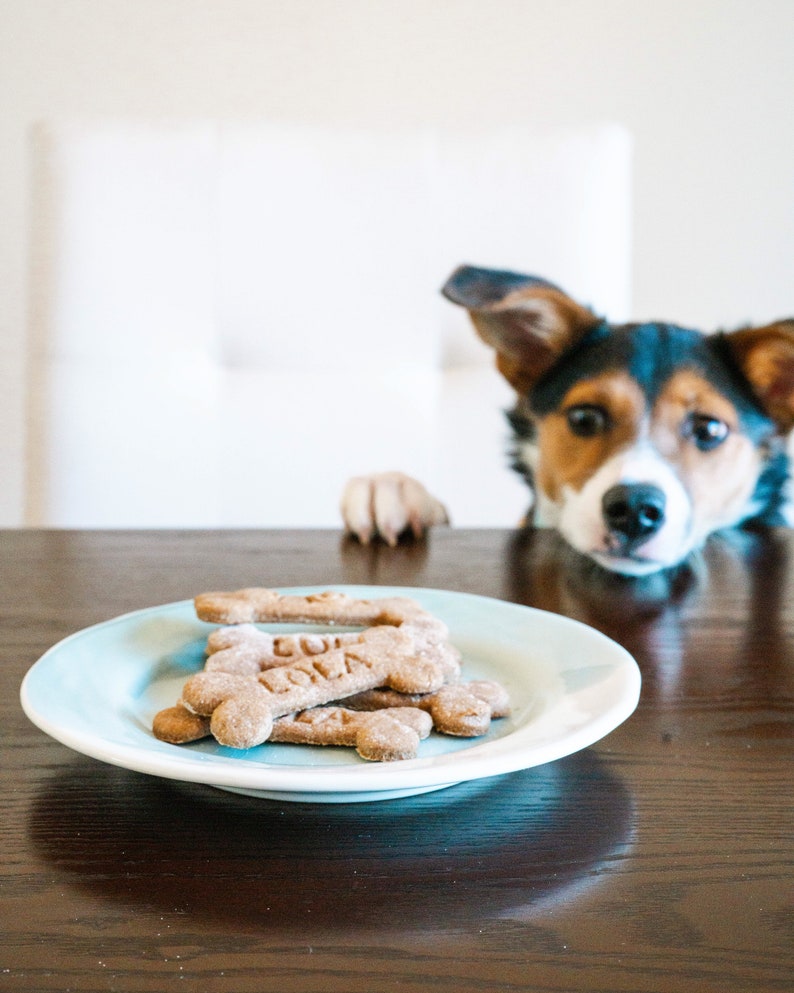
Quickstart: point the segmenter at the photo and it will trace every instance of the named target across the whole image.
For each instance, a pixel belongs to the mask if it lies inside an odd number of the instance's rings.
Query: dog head
[[[442,290],[447,298],[467,309],[481,338],[496,350],[497,367],[517,392],[517,405],[509,416],[516,432],[515,467],[526,476],[535,493],[535,523],[556,527],[573,547],[612,571],[639,576],[678,564],[711,533],[754,517],[779,524],[788,467],[784,440],[794,425],[794,319],[712,336],[662,322],[610,325],[545,279],[466,266],[456,269]]]

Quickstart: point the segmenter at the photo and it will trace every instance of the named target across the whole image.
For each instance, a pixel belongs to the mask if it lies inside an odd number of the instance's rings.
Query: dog
[[[496,351],[496,366],[516,392],[516,404],[507,414],[513,432],[511,466],[525,478],[533,497],[527,524],[556,528],[572,547],[608,571],[639,577],[677,566],[702,545],[712,533],[748,522],[792,526],[794,519],[790,497],[788,437],[794,426],[794,319],[785,319],[763,326],[708,334],[662,322],[611,324],[552,283],[536,276],[464,265],[454,271],[441,291],[449,301],[466,309],[479,336]],[[347,530],[366,543],[378,534],[393,545],[404,530],[420,536],[427,527],[447,521],[446,509],[419,482],[395,472],[350,480],[342,497],[342,514]]]

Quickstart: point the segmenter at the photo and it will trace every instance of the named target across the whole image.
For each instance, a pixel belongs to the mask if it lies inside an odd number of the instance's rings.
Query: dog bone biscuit
[[[316,708],[275,719],[269,739],[272,742],[355,747],[362,758],[372,761],[391,761],[415,757],[421,740],[429,735],[432,728],[432,719],[426,711],[416,708],[401,706],[387,710],[369,711],[355,711],[337,706]],[[209,718],[194,714],[180,704],[160,712],[154,719],[153,728],[156,738],[172,744],[183,744],[199,740],[211,734]]]
[[[444,686],[437,691],[426,694],[401,695],[392,690],[380,689],[369,690],[342,701],[343,705],[351,709],[368,711],[405,706],[417,707],[428,712],[432,718],[435,729],[444,734],[463,737],[472,737],[484,734],[489,730],[491,719],[507,716],[510,710],[508,693],[500,684],[487,680],[478,680],[463,684]]]
[[[269,669],[256,676],[204,671],[192,676],[184,685],[182,697],[185,707],[197,714],[210,717],[212,733],[221,744],[236,748],[250,748],[265,741],[270,734],[274,718],[328,703],[383,684],[403,692],[431,692],[444,684],[444,670],[436,662],[417,656],[413,640],[407,630],[382,625],[361,632],[358,642],[319,655],[304,657],[280,667]]]
[[[445,624],[425,611],[415,600],[405,597],[388,597],[370,600],[352,598],[344,593],[331,590],[305,596],[282,594],[269,588],[251,587],[232,592],[201,593],[194,600],[197,616],[202,620],[225,625],[252,625],[256,623],[319,623],[369,627],[381,625],[410,628],[413,634],[418,653],[444,666],[448,680],[455,680],[460,672],[460,654],[447,640],[449,632]]]
[[[269,740],[275,742],[308,744],[353,746],[362,758],[372,761],[391,761],[416,757],[420,741],[428,736],[432,728],[432,720],[426,712],[416,708],[402,707],[372,712],[354,711],[338,706],[316,708],[276,719]]]
[[[224,624],[267,622],[323,623],[370,626],[382,624],[396,626],[422,610],[415,601],[401,597],[392,597],[373,600],[355,599],[344,593],[329,590],[305,596],[280,593],[269,588],[252,587],[230,592],[216,592],[200,594],[194,598],[196,613],[201,620]]]

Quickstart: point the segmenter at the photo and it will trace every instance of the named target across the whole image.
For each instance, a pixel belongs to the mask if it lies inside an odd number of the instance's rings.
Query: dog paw
[[[417,538],[422,536],[427,528],[434,525],[450,523],[445,507],[416,480],[400,472],[385,472],[350,479],[346,485],[341,499],[341,511],[346,530],[366,545],[377,535],[391,546],[396,545],[400,534],[410,530]]]

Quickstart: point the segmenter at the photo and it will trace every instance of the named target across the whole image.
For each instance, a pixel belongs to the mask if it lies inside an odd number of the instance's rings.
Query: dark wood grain
[[[794,651],[794,536],[775,531],[715,540],[691,567],[674,577],[637,583],[599,575],[567,552],[552,533],[438,530],[427,542],[363,548],[333,532],[81,532],[9,531],[0,533],[0,713],[2,802],[0,884],[0,992],[186,991],[198,993],[386,993],[509,991],[615,993],[760,993],[794,989],[794,876],[792,830]],[[632,651],[643,670],[642,699],[634,716],[596,746],[545,767],[400,801],[335,807],[262,801],[139,775],[74,754],[41,733],[22,715],[17,692],[26,669],[55,641],[81,628],[133,609],[190,597],[201,590],[246,586],[343,583],[426,586],[474,592],[541,607],[588,622]]]

